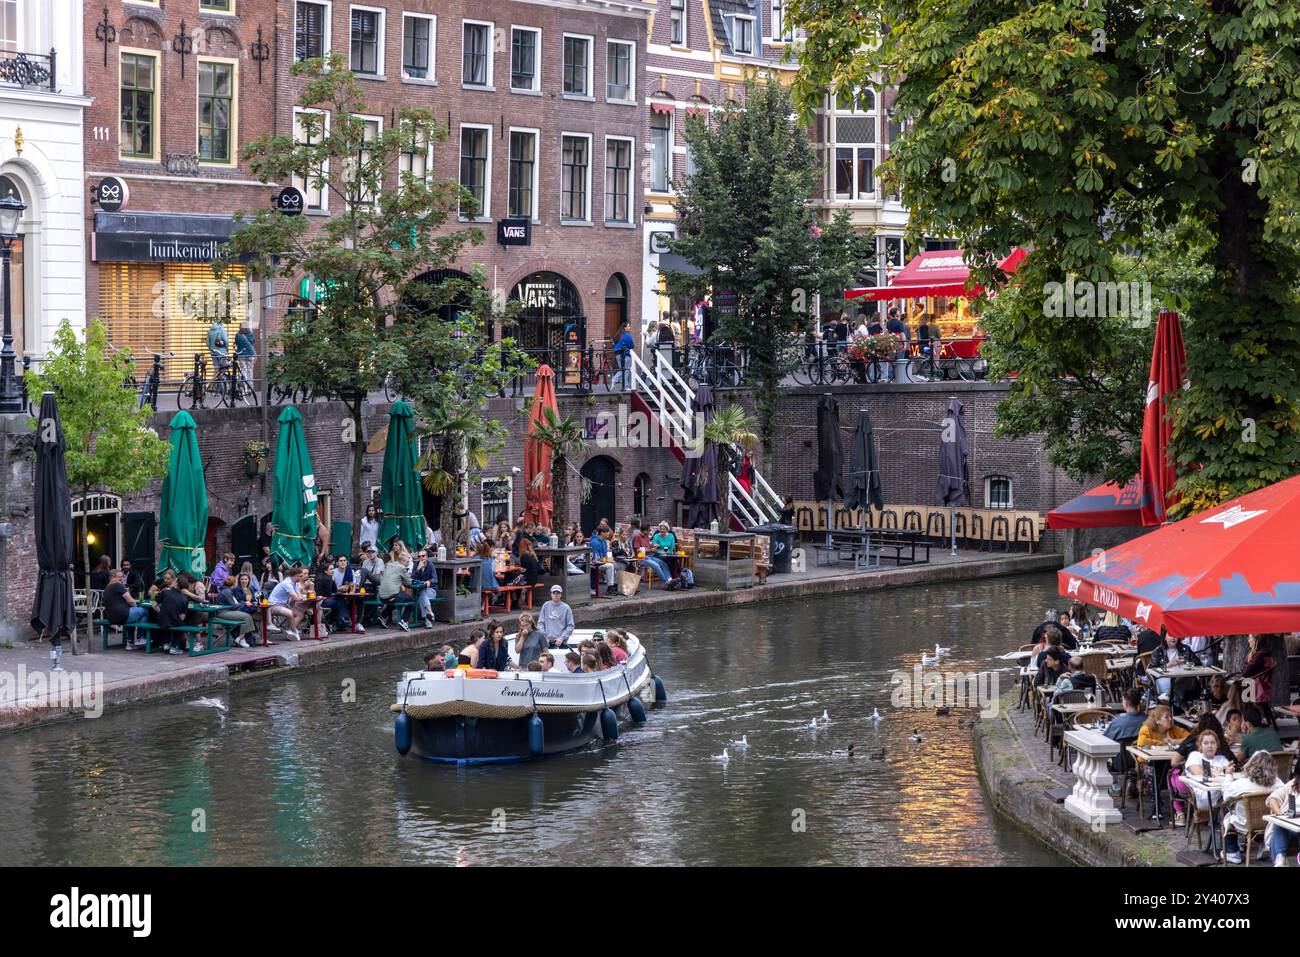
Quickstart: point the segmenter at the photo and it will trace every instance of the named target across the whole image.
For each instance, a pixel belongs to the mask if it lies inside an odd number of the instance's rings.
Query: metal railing
[[[56,51],[52,48],[48,54],[40,54],[10,51],[0,51],[0,83],[26,87],[45,87],[51,92],[56,92]]]

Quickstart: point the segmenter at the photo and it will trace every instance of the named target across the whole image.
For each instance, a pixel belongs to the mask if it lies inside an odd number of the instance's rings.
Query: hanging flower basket
[[[244,469],[247,477],[251,479],[262,476],[266,474],[267,459],[269,455],[269,448],[266,443],[258,441],[248,443],[244,450]]]
[[[883,333],[879,335],[851,335],[845,352],[851,361],[857,362],[888,361],[896,357],[903,343],[903,337],[892,333]]]

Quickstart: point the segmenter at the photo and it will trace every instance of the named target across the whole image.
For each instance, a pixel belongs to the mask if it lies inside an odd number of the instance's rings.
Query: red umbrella
[[[1155,629],[1163,627],[1176,636],[1290,632],[1300,630],[1300,550],[1294,546],[1300,535],[1300,476],[1296,476],[1186,519],[1162,527],[1058,572],[1059,594],[1110,610]]]
[[[540,525],[550,528],[553,508],[551,473],[553,451],[550,446],[534,438],[535,427],[540,423],[545,424],[547,408],[558,417],[558,407],[554,384],[554,373],[548,365],[543,364],[536,372],[536,389],[530,411],[530,422],[525,444],[524,470],[525,490],[525,516]]]
[[[1140,455],[1140,472],[1125,484],[1107,483],[1072,499],[1047,514],[1047,525],[1052,529],[1115,527],[1134,525],[1156,526],[1165,520],[1167,506],[1177,501],[1172,492],[1177,476],[1175,465],[1167,450],[1173,429],[1167,414],[1169,396],[1185,386],[1186,358],[1180,323],[1177,312],[1162,312],[1159,316],[1148,383]]]

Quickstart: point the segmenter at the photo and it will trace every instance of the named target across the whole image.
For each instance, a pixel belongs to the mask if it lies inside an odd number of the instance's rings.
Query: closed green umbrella
[[[179,411],[170,422],[170,450],[167,473],[163,480],[160,507],[159,535],[161,543],[159,571],[169,568],[199,577],[206,574],[205,542],[208,520],[208,504],[204,472],[196,436],[196,424],[189,412]]]
[[[317,533],[317,494],[313,469],[303,430],[302,417],[295,407],[287,406],[278,417],[279,429],[275,460],[273,510],[272,519],[275,529],[271,544],[271,555],[279,563],[309,565],[314,558]]]
[[[410,547],[417,548],[424,546],[426,524],[423,512],[423,499],[413,431],[413,412],[407,403],[399,400],[391,406],[381,481],[381,505],[383,516],[379,531],[379,544],[390,545],[394,538],[399,538]]]

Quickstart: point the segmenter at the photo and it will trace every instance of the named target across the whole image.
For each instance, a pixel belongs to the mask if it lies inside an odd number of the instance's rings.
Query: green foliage
[[[720,318],[720,336],[746,349],[758,399],[760,430],[765,448],[771,453],[782,378],[789,372],[796,341],[813,321],[814,296],[819,292],[836,296],[851,282],[863,259],[863,240],[852,231],[847,213],[822,226],[810,201],[820,177],[815,151],[795,117],[789,95],[776,79],[747,82],[744,104],[729,103],[723,112],[687,118],[685,136],[696,166],[680,185],[677,203],[681,226],[670,247],[704,272],[700,275],[665,274],[670,291],[698,296],[732,289],[737,295],[737,314]]]
[[[1137,5],[1108,0],[1086,4],[1053,0],[1027,6],[1013,0],[792,0],[791,13],[808,34],[794,91],[805,112],[817,107],[830,89],[898,85],[894,119],[904,132],[881,171],[886,183],[901,183],[912,236],[953,236],[972,259],[976,281],[989,285],[997,257],[1015,245],[1032,245],[1032,255],[1014,281],[1020,293],[998,304],[999,363],[1019,372],[1003,427],[1018,431],[1037,418],[1051,425],[1056,452],[1070,462],[1070,430],[1090,421],[1075,472],[1104,459],[1096,426],[1114,409],[1119,449],[1131,440],[1130,401],[1118,397],[1137,360],[1133,333],[1091,317],[1055,318],[1040,305],[1043,286],[1072,276],[1099,283],[1119,278],[1125,246],[1151,254],[1154,231],[1191,223],[1201,230],[1212,279],[1190,284],[1184,305],[1190,386],[1175,407],[1175,452],[1182,470],[1181,493],[1236,494],[1291,474],[1300,458],[1300,307],[1300,151],[1300,55],[1293,41],[1300,26],[1300,6],[1253,3]],[[1060,376],[1077,376],[1091,391],[1059,385]],[[1046,403],[1042,411],[1016,412],[1020,402]],[[1190,260],[1201,259],[1199,243],[1180,250]]]
[[[128,382],[134,366],[128,351],[109,353],[105,328],[98,319],[92,319],[82,342],[66,319],[60,324],[45,362],[24,376],[29,398],[38,406],[43,392],[54,392],[67,445],[66,460],[69,486],[82,494],[104,488],[123,495],[139,491],[165,472],[170,446],[150,428],[151,408],[137,409],[136,394]]]
[[[569,460],[582,454],[587,448],[585,428],[576,420],[566,416],[562,417],[549,407],[543,410],[543,420],[531,426],[533,440],[550,447],[552,453],[551,474],[553,509],[552,527],[558,531],[568,522],[568,480]]]
[[[738,448],[745,452],[753,451],[759,443],[759,437],[755,432],[755,419],[741,405],[731,404],[717,410],[705,425],[701,437],[703,442],[716,446],[719,475],[720,511],[723,518],[721,524],[724,529],[730,529],[730,477],[735,466],[733,449]]]

